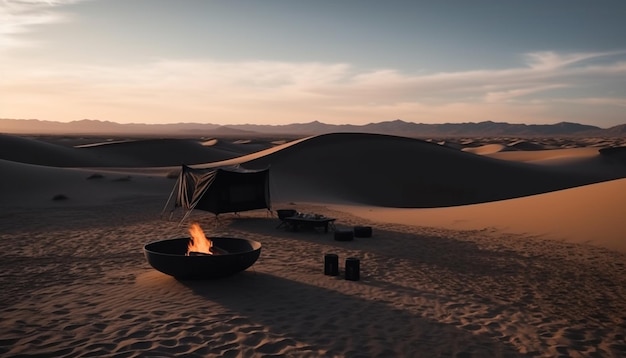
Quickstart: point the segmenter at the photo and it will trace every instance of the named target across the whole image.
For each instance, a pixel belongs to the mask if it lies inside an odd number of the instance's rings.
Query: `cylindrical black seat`
[[[324,258],[324,273],[325,275],[336,276],[339,274],[338,261],[338,255],[334,254],[326,254]]]
[[[360,260],[354,257],[350,257],[346,259],[345,264],[345,279],[347,280],[358,281],[360,278]]]
[[[354,232],[351,230],[336,230],[334,233],[334,239],[337,241],[352,241],[354,236]]]
[[[371,237],[372,235],[372,227],[370,226],[355,226],[353,230],[354,232],[354,237],[360,238],[365,237]]]

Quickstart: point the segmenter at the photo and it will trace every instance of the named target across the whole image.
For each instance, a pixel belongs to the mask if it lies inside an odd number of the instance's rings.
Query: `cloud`
[[[594,105],[607,106],[626,107],[626,98],[608,97],[601,98],[591,97],[586,98],[570,99],[561,98],[553,99],[553,101],[581,105]]]
[[[608,106],[623,106],[624,100],[614,95],[610,99],[599,96],[595,91],[626,74],[626,65],[615,52],[605,53],[529,55],[539,64],[505,69],[409,74],[393,69],[362,71],[347,63],[252,61],[228,62],[212,60],[161,59],[146,63],[118,67],[74,64],[57,65],[47,64],[39,69],[0,64],[5,68],[13,68],[0,83],[0,92],[8,94],[0,101],[0,108],[12,108],[0,115],[9,118],[37,117],[46,120],[53,112],[66,119],[96,118],[120,121],[212,121],[220,123],[244,123],[258,121],[277,123],[312,120],[316,119],[332,123],[367,122],[399,118],[415,122],[467,121],[471,120],[550,121],[576,120],[566,107],[573,103],[585,104],[595,111],[594,118],[603,118],[601,112]],[[541,97],[542,92],[559,90],[560,99]],[[18,108],[30,115],[17,116]],[[590,59],[604,59],[587,64]]]
[[[485,96],[485,101],[489,103],[501,102],[505,102],[515,98],[526,96],[532,94],[538,93],[549,90],[568,87],[567,85],[561,84],[550,84],[541,86],[511,89],[507,90],[498,92],[488,92]]]
[[[595,53],[591,52],[587,53],[574,53],[564,54],[548,51],[538,52],[530,53],[526,55],[529,67],[535,70],[552,70],[568,66],[588,60],[597,58],[624,54],[626,51],[619,51],[599,52]]]
[[[30,43],[17,36],[17,35],[29,32],[32,27],[60,22],[68,20],[68,16],[58,10],[61,6],[77,3],[86,0],[50,0],[46,1],[30,0],[5,0],[0,3],[0,49],[4,49],[29,45]]]

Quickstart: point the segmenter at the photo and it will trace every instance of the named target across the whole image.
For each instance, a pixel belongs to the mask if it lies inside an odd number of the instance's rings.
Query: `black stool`
[[[324,258],[324,273],[325,275],[336,276],[339,274],[338,263],[338,255],[334,254],[326,254]]]
[[[357,281],[360,279],[360,261],[358,258],[350,257],[346,259],[345,264],[345,278],[346,280]]]
[[[334,239],[337,241],[352,241],[354,236],[354,232],[351,230],[336,230],[334,233]]]
[[[372,227],[370,226],[355,226],[353,229],[354,233],[354,237],[360,238],[365,237],[371,237],[372,235]]]

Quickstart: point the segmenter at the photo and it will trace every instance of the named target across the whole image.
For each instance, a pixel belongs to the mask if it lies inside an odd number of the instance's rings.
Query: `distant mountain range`
[[[11,134],[54,135],[108,135],[181,137],[220,136],[243,136],[248,137],[258,135],[304,136],[342,132],[376,133],[419,138],[472,137],[500,137],[504,136],[521,137],[589,136],[598,137],[626,137],[626,124],[606,128],[567,122],[552,124],[517,124],[489,121],[474,123],[457,123],[429,124],[415,123],[398,120],[360,125],[337,125],[327,124],[316,121],[308,123],[298,123],[283,125],[261,125],[249,124],[224,126],[215,124],[189,123],[157,124],[122,124],[113,122],[87,119],[65,123],[32,119],[0,119],[0,133]]]

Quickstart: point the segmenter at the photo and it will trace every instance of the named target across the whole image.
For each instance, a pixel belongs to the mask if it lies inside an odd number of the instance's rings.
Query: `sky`
[[[361,0],[0,0],[0,118],[49,120],[65,122],[88,119],[128,123],[284,124],[317,121],[332,124],[365,124],[399,119],[419,123],[453,123],[489,121],[534,124],[549,124],[567,121],[593,125],[606,128],[626,122],[626,1],[554,0],[435,0],[431,1]]]

